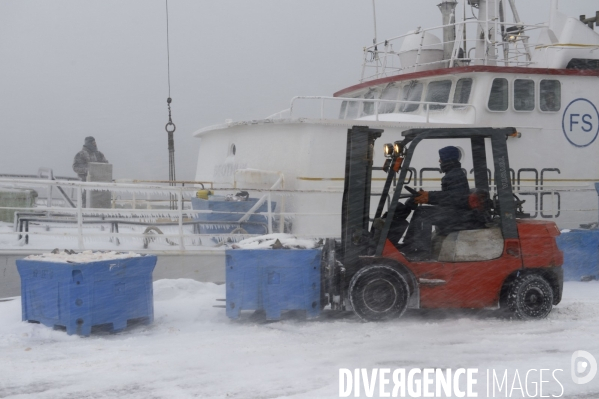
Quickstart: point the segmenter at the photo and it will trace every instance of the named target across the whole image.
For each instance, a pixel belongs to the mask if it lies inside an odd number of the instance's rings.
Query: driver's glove
[[[414,198],[414,202],[417,204],[428,204],[429,200],[429,192],[428,192],[421,190],[420,190],[418,194],[419,195]]]

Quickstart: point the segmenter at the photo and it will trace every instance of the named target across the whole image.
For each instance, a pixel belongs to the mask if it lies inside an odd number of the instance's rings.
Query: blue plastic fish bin
[[[192,205],[192,209],[197,210],[209,210],[213,213],[201,213],[196,216],[196,220],[212,222],[214,226],[204,225],[200,224],[199,229],[200,234],[228,234],[238,227],[242,228],[250,234],[268,234],[268,220],[266,214],[259,215],[255,213],[263,213],[267,212],[268,203],[266,201],[248,218],[247,223],[242,223],[238,226],[230,223],[218,226],[218,222],[236,222],[257,203],[258,199],[254,198],[250,198],[245,201],[227,201],[222,197],[209,197],[208,200],[197,198],[191,198]],[[271,211],[275,212],[276,202],[271,201]]]
[[[564,252],[564,262],[563,266],[564,272],[564,279],[567,281],[579,281],[584,277],[594,276],[595,278],[599,277],[599,230],[582,230],[577,229],[567,232],[563,232],[557,239],[558,248]]]
[[[65,326],[68,334],[90,335],[92,326],[112,324],[112,331],[118,331],[126,328],[128,320],[139,319],[148,324],[152,322],[154,317],[153,302],[152,273],[158,257],[152,255],[84,263],[64,263],[30,260],[16,260],[17,267],[21,280],[22,321],[38,322],[50,327]]]
[[[321,249],[297,250],[278,249],[274,250],[266,249],[234,249],[226,251],[226,313],[229,318],[238,319],[242,310],[265,310],[266,320],[280,320],[281,312],[287,310],[305,310],[308,318],[316,317],[320,314]]]

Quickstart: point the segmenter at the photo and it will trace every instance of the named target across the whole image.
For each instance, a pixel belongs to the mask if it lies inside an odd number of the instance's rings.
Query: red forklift
[[[454,128],[414,129],[403,132],[403,139],[384,146],[387,159],[384,168],[387,176],[374,218],[370,218],[371,198],[375,196],[371,191],[374,145],[384,131],[361,126],[348,129],[345,178],[342,212],[342,234],[340,243],[327,239],[323,253],[321,306],[331,305],[332,310],[352,309],[363,321],[382,321],[400,317],[408,307],[428,309],[457,308],[481,309],[486,308],[504,309],[521,319],[543,319],[560,302],[563,288],[563,253],[558,249],[556,238],[560,233],[555,223],[528,219],[522,208],[522,203],[513,192],[506,140],[518,134],[514,128]],[[410,224],[407,218],[384,216],[397,214],[398,207],[413,207],[411,200],[417,192],[408,187],[414,173],[410,166],[416,149],[422,140],[441,140],[469,139],[473,163],[474,185],[469,203],[488,221],[480,226],[433,234],[431,258],[425,261],[411,261],[401,251],[397,241]],[[490,188],[490,174],[487,163],[487,144],[491,149],[495,185]]]

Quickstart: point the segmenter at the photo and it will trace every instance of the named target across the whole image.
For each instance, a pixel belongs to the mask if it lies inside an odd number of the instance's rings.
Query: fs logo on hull
[[[599,112],[592,102],[582,97],[571,102],[566,108],[563,115],[562,124],[563,131],[568,141],[575,146],[580,147],[586,147],[593,143],[599,133]]]

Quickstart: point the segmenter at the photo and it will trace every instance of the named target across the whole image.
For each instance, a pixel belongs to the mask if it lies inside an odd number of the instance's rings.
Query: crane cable
[[[166,0],[166,28],[167,50],[167,69],[168,91],[168,95],[167,102],[169,119],[165,127],[165,129],[168,135],[169,168],[169,186],[176,186],[174,148],[174,138],[173,134],[176,129],[176,127],[172,120],[171,107],[172,98],[171,97],[170,70],[170,57],[169,34],[168,0]],[[171,195],[170,202],[170,209],[177,209],[176,199],[175,196]]]
[[[170,81],[170,57],[169,36],[169,27],[168,6],[168,0],[165,1],[166,9],[166,28],[167,50],[167,67],[168,89],[168,97],[170,100],[170,92],[171,88]]]

